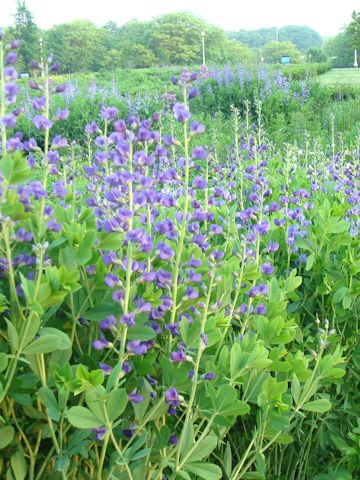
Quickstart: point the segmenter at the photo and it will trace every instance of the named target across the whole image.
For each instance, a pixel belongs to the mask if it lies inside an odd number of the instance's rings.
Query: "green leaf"
[[[186,464],[185,468],[194,474],[206,480],[218,480],[222,478],[222,472],[219,466],[209,463],[195,462]]]
[[[147,423],[151,421],[153,421],[165,415],[168,410],[168,406],[163,396],[163,398],[159,401],[150,409],[145,418]]]
[[[74,427],[82,429],[89,429],[98,428],[104,426],[104,422],[100,420],[88,409],[84,407],[79,406],[75,406],[70,408],[67,413],[67,417],[69,421]]]
[[[12,185],[22,183],[27,181],[31,176],[31,171],[28,165],[25,157],[17,150],[13,155],[6,154],[2,155],[0,162],[0,170],[4,179],[7,184]]]
[[[10,344],[15,351],[18,349],[19,345],[19,337],[17,332],[14,326],[10,321],[6,319],[7,326],[7,330],[9,338]]]
[[[228,477],[230,477],[232,470],[232,455],[231,448],[229,443],[227,443],[225,450],[223,461],[225,472]]]
[[[80,241],[78,249],[76,255],[79,265],[83,265],[87,264],[90,260],[92,256],[92,248],[95,242],[97,235],[96,231],[94,230],[90,230],[85,233],[85,234],[81,241]]]
[[[146,341],[150,340],[154,338],[156,334],[154,330],[150,327],[144,326],[138,326],[136,325],[128,329],[128,335],[127,335],[129,340],[137,340]]]
[[[50,389],[46,387],[42,387],[41,389],[40,387],[38,394],[40,401],[46,408],[46,410],[48,414],[54,421],[58,421],[60,418],[60,412],[57,401],[55,395]]]
[[[68,455],[63,455],[59,457],[58,457],[55,463],[55,470],[61,472],[66,471],[70,464],[70,460]]]
[[[128,401],[128,395],[125,389],[117,389],[119,390],[114,390],[110,393],[108,398],[106,402],[106,408],[109,420],[112,421],[116,420],[124,411],[127,405]]]
[[[0,352],[0,372],[2,372],[7,368],[8,362],[8,357],[6,353],[2,352]]]
[[[23,480],[26,478],[27,470],[27,465],[25,459],[24,452],[19,448],[11,457],[11,461],[10,461],[13,472],[16,480]]]
[[[333,218],[327,230],[329,234],[330,233],[342,233],[348,231],[350,226],[348,222],[345,220],[338,221],[334,221],[334,219]]]
[[[103,239],[99,242],[98,248],[104,250],[117,250],[121,248],[123,243],[123,238],[121,234],[114,232],[108,235]]]
[[[314,264],[315,259],[315,255],[313,254],[312,254],[307,257],[307,259],[305,269],[307,271],[311,270]]]
[[[196,445],[192,452],[187,461],[190,462],[195,462],[203,459],[208,457],[212,451],[216,448],[217,444],[217,437],[213,436],[208,436],[198,443]]]
[[[60,350],[66,350],[71,348],[71,343],[69,337],[64,333],[59,330],[47,328],[40,331],[40,337],[32,342],[24,349],[23,354],[29,354],[52,353],[53,351]],[[53,333],[44,333],[44,331],[50,331]]]
[[[346,287],[341,287],[334,293],[333,298],[333,302],[336,304],[341,302],[344,298],[348,291],[348,288]]]
[[[0,449],[2,449],[6,447],[10,444],[13,439],[14,435],[14,428],[11,426],[3,426],[5,427],[0,427]]]
[[[329,400],[325,399],[318,399],[320,400],[316,400],[309,402],[305,403],[302,407],[302,410],[314,412],[319,413],[323,413],[329,411],[332,406],[331,402]]]
[[[297,405],[298,404],[301,392],[301,388],[299,380],[295,373],[293,374],[291,386],[291,393],[294,400],[295,405]]]
[[[87,312],[83,314],[82,313],[82,317],[88,320],[93,321],[100,321],[104,319],[111,314],[115,314],[115,307],[113,303],[105,302],[100,304],[99,304]]]

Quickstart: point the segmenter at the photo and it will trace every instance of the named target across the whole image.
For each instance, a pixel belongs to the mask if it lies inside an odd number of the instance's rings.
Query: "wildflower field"
[[[359,118],[354,114],[340,127],[332,95],[307,75],[297,79],[275,69],[231,67],[176,71],[171,79],[152,82],[151,92],[121,92],[111,78],[106,85],[65,83],[55,75],[58,67],[53,58],[32,65],[38,75],[25,84],[16,71],[18,41],[8,44],[0,33],[0,120],[1,126],[0,199],[0,477],[9,480],[77,479],[146,480],[348,480],[360,478],[360,366],[359,325],[360,293],[360,147]]]

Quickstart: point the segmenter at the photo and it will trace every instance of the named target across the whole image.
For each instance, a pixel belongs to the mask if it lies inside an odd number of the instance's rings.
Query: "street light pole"
[[[204,31],[201,32],[202,42],[202,62],[203,66],[206,66],[205,53],[205,37],[206,35]]]
[[[357,53],[357,49],[355,47],[354,52],[354,67],[358,67]]]

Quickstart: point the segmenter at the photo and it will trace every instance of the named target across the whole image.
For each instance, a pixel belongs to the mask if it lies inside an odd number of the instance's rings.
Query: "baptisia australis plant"
[[[296,428],[308,417],[316,424],[320,415],[332,408],[328,393],[344,374],[338,338],[326,319],[313,322],[306,334],[299,327],[299,289],[302,279],[295,267],[303,268],[296,240],[310,241],[312,220],[309,195],[299,188],[290,167],[285,184],[280,184],[281,173],[273,176],[273,159],[260,131],[241,136],[238,123],[235,145],[221,161],[217,153],[198,144],[205,127],[191,117],[191,100],[197,96],[198,73],[185,72],[171,81],[180,88],[169,123],[158,114],[143,120],[135,116],[120,120],[117,108],[105,105],[97,118],[86,126],[84,148],[52,134],[52,123],[65,119],[69,112],[60,112],[50,119],[49,108],[52,96],[66,87],[50,84],[49,71],[56,66],[51,56],[43,66],[42,82],[31,81],[31,87],[40,93],[34,100],[34,125],[44,134],[42,147],[17,132],[7,140],[15,125],[2,122],[0,276],[1,347],[0,360],[0,395],[2,415],[0,421],[1,473],[10,472],[16,478],[46,479],[56,475],[62,478],[187,479],[242,479],[247,473],[265,479],[271,455],[295,441]],[[9,96],[2,93],[2,118],[7,115]],[[0,65],[3,91],[8,66]]]

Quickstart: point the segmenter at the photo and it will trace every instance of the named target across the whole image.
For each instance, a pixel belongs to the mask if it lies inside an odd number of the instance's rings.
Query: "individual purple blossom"
[[[192,151],[192,157],[198,160],[202,160],[206,159],[208,155],[205,149],[201,146],[196,146]]]
[[[63,84],[59,84],[61,85],[56,86],[55,91],[57,93],[61,93],[65,92],[67,88],[67,84],[65,83]]]
[[[92,122],[86,125],[85,128],[85,132],[89,134],[94,134],[99,132],[100,130],[96,122],[94,121],[92,121]]]
[[[13,40],[10,44],[10,48],[13,49],[18,49],[20,47],[21,43],[22,42],[18,39]]]
[[[208,185],[206,181],[203,177],[199,176],[196,176],[193,181],[192,188],[202,190],[200,189],[205,189]]]
[[[8,113],[10,114],[6,114],[2,117],[1,122],[6,128],[15,128],[16,126],[16,116],[12,113]]]
[[[199,91],[198,88],[194,87],[189,91],[188,96],[188,98],[189,100],[194,98],[198,96],[199,95]]]
[[[181,401],[177,391],[175,387],[170,387],[165,393],[165,400],[169,405],[176,406],[180,405]]]
[[[266,220],[262,220],[261,222],[256,224],[254,228],[254,229],[257,234],[262,236],[267,234],[270,228],[270,225],[268,221]]]
[[[43,97],[35,97],[32,104],[34,109],[38,111],[40,111],[44,110],[46,105],[46,101],[45,97],[41,96]]]
[[[107,340],[104,336],[101,336],[100,338],[93,341],[93,345],[94,349],[98,350],[102,350],[107,348],[111,348],[112,347],[112,343]]]
[[[33,235],[31,232],[27,232],[24,228],[19,228],[15,233],[16,239],[21,241],[28,242],[32,241],[33,239]]]
[[[62,180],[58,181],[60,182],[56,182],[52,184],[54,194],[58,197],[60,198],[64,198],[68,194],[68,190],[65,187],[64,181]]]
[[[44,115],[38,115],[33,118],[33,122],[36,128],[40,130],[44,130],[49,129],[51,128],[53,124],[51,120]]]
[[[276,252],[279,248],[279,244],[275,242],[270,241],[268,244],[268,248],[267,246],[269,252]]]
[[[117,325],[116,319],[114,315],[111,315],[100,321],[99,326],[101,330],[103,330],[116,329]]]
[[[193,121],[190,126],[190,131],[194,134],[201,134],[205,132],[205,126],[202,124],[196,121]]]
[[[186,355],[184,351],[182,350],[178,350],[170,353],[170,360],[174,363],[180,363],[186,361]]]
[[[265,305],[261,303],[262,304],[257,305],[255,309],[255,313],[261,315],[265,315],[267,311],[267,309]]]
[[[260,269],[262,274],[267,275],[272,275],[270,274],[274,273],[274,269],[273,265],[269,262],[267,262],[263,264]]]
[[[118,116],[118,109],[115,107],[106,107],[102,109],[101,114],[101,118],[104,120],[113,120],[117,118]]]
[[[30,80],[29,83],[30,88],[34,90],[40,90],[40,85],[36,82],[34,80]]]
[[[139,311],[144,313],[145,312],[150,312],[152,307],[150,302],[146,302],[143,298],[140,298],[136,300],[136,306]]]
[[[104,283],[109,287],[113,287],[119,285],[120,281],[118,277],[114,274],[109,273],[109,274],[106,275]]]
[[[135,354],[136,355],[142,355],[146,353],[148,348],[147,347],[145,343],[144,343],[140,340],[134,340],[127,343],[127,350],[130,352]]]
[[[179,322],[173,322],[175,323],[170,323],[165,326],[165,329],[170,332],[172,336],[179,336],[180,334],[179,328],[180,324]]]
[[[9,52],[5,60],[5,64],[8,65],[12,65],[16,63],[17,59],[17,54],[14,52]]]
[[[125,375],[131,372],[132,370],[131,364],[130,363],[125,361],[122,366],[122,370]]]
[[[169,442],[170,445],[175,445],[177,444],[179,440],[177,436],[173,433],[170,435]]]
[[[164,242],[159,242],[157,246],[158,252],[158,257],[163,260],[167,260],[175,255],[175,253],[171,248],[171,247]]]
[[[70,111],[67,109],[62,109],[64,110],[58,109],[57,109],[55,118],[60,121],[65,120],[69,117]]]
[[[134,403],[140,403],[144,400],[144,396],[140,394],[137,393],[137,388],[136,388],[131,391],[131,392],[128,396],[129,400]]]
[[[213,372],[209,372],[207,373],[202,375],[201,377],[202,379],[211,381],[212,380],[215,378],[215,373]]]
[[[95,432],[96,440],[103,440],[104,437],[107,431],[107,428],[105,427],[98,427],[100,428],[95,428],[91,430],[94,434]]]
[[[48,221],[47,220],[46,226],[48,230],[56,232],[60,232],[62,229],[62,225],[56,222],[56,221],[52,219]]]
[[[182,123],[184,123],[190,119],[191,117],[190,111],[186,105],[182,103],[176,103],[173,108],[173,110],[176,120]]]
[[[112,372],[113,368],[109,365],[103,362],[99,362],[99,364],[98,364],[104,375],[108,375]]]
[[[135,321],[134,320],[135,314],[132,312],[128,313],[125,313],[121,316],[120,321],[120,322],[128,327],[131,327],[135,325]]]

